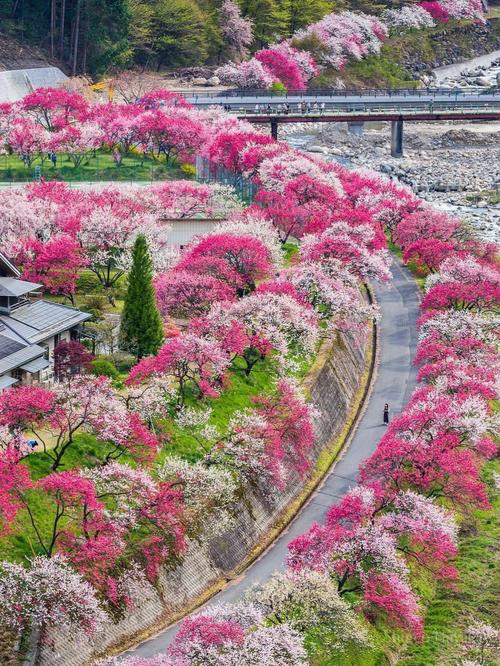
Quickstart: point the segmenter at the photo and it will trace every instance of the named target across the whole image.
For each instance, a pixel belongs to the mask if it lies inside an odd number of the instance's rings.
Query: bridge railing
[[[208,98],[247,98],[264,97],[285,100],[290,97],[308,98],[325,97],[339,98],[344,97],[402,97],[426,97],[430,95],[447,96],[451,98],[485,94],[500,97],[500,89],[496,86],[490,87],[473,87],[465,89],[452,89],[435,87],[427,88],[373,89],[369,88],[365,89],[360,88],[352,89],[335,89],[329,88],[302,90],[289,90],[285,92],[276,92],[265,89],[232,89],[214,92],[186,93],[186,97],[194,100]]]

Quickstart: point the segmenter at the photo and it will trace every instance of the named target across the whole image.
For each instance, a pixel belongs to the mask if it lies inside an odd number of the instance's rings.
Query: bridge
[[[279,124],[329,122],[347,122],[351,132],[361,134],[364,123],[368,121],[391,121],[391,155],[398,157],[403,156],[403,122],[422,122],[464,120],[488,122],[500,119],[500,89],[494,88],[449,89],[347,90],[313,90],[301,92],[290,91],[285,96],[264,91],[250,91],[236,90],[213,93],[186,95],[187,99],[194,105],[202,108],[215,105],[221,106],[251,123],[270,126],[272,136],[277,139]]]

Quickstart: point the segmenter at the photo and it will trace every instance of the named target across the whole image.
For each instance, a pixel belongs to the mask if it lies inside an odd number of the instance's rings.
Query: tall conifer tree
[[[120,332],[121,344],[139,358],[156,353],[161,345],[164,337],[162,320],[155,301],[155,293],[152,281],[153,273],[152,263],[146,239],[142,234],[137,237],[134,245],[132,267],[128,277],[128,287],[125,300]]]

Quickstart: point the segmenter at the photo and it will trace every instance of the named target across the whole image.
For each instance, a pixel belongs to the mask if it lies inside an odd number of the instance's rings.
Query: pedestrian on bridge
[[[260,110],[260,105],[257,103],[255,106],[255,113],[258,114]]]
[[[317,101],[315,101],[313,107],[313,111],[316,115],[318,112],[318,105]]]
[[[325,110],[325,104],[323,101],[320,106],[320,111],[321,115],[323,115]]]

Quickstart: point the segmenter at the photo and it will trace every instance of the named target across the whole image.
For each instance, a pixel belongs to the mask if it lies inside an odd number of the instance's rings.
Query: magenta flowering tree
[[[270,396],[255,398],[257,413],[265,419],[275,441],[275,456],[283,460],[286,467],[297,471],[300,475],[304,476],[310,467],[310,458],[315,439],[313,421],[316,411],[308,405],[300,394],[296,386],[284,380],[279,380],[275,392]]]
[[[145,154],[149,154],[153,159],[163,156],[167,163],[180,159],[190,160],[192,154],[200,149],[205,140],[205,128],[195,115],[188,110],[177,109],[170,109],[166,112],[160,109],[155,109],[143,112],[136,120],[137,131],[139,139],[139,145]]]
[[[427,12],[429,13],[432,18],[439,22],[445,23],[449,21],[450,15],[441,2],[435,1],[425,1],[419,3],[419,6]]]
[[[37,124],[41,125],[44,129],[52,131],[85,119],[88,111],[88,105],[84,98],[78,93],[67,91],[61,88],[39,88],[24,97],[21,103],[21,109],[34,119]]]
[[[234,290],[226,283],[210,275],[205,275],[185,270],[173,270],[156,276],[155,284],[157,302],[161,315],[184,318],[191,318],[199,316],[207,312],[214,303],[221,301],[231,302],[236,298]]]
[[[76,283],[80,272],[87,264],[82,248],[72,237],[66,234],[54,235],[47,243],[31,238],[26,240],[19,252],[17,259],[22,265],[24,279],[41,283],[50,294],[67,296],[73,303],[76,288]]]
[[[212,234],[195,243],[187,249],[177,267],[186,270],[196,272],[209,272],[212,276],[227,282],[241,295],[254,290],[256,281],[267,277],[272,269],[270,253],[261,241],[250,236],[237,236],[230,234]]]
[[[9,534],[18,512],[22,507],[22,503],[20,500],[20,494],[32,487],[32,483],[28,469],[24,466],[19,464],[22,453],[20,449],[20,442],[9,438],[0,458],[0,537]]]
[[[405,250],[411,244],[424,238],[436,240],[437,239],[444,242],[449,241],[459,235],[462,226],[459,220],[448,215],[434,210],[430,208],[422,208],[412,213],[405,215],[397,225],[395,230],[392,235],[392,239]]]
[[[318,73],[315,63],[312,56],[304,56],[304,52],[300,52],[285,42],[282,42],[267,49],[263,49],[256,52],[255,58],[265,66],[276,80],[281,81],[288,90],[295,90],[299,91],[307,89],[307,80]]]

